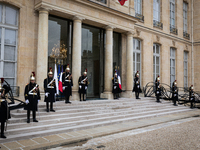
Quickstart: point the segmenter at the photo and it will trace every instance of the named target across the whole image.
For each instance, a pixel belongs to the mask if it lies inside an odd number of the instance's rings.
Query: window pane
[[[156,45],[156,53],[159,54],[159,45]]]
[[[4,63],[4,69],[3,76],[6,77],[14,77],[15,75],[15,63],[5,62]]]
[[[156,57],[156,64],[159,65],[159,57]]]
[[[16,31],[14,30],[6,29],[5,32],[5,44],[16,45]]]
[[[12,86],[14,86],[14,78],[5,78],[6,81]]]
[[[159,74],[159,66],[156,66],[156,74]]]
[[[133,60],[135,63],[135,53],[133,53]]]
[[[133,39],[133,49],[135,49],[135,41],[137,40]]]
[[[141,54],[137,53],[137,62],[140,62],[140,55]]]
[[[16,61],[15,60],[15,47],[11,46],[5,46],[4,53],[4,60]]]
[[[153,45],[153,53],[155,53],[155,45]]]
[[[6,15],[5,20],[6,24],[17,25],[17,10],[10,7],[6,6]]]
[[[140,71],[140,63],[137,63],[137,71]]]

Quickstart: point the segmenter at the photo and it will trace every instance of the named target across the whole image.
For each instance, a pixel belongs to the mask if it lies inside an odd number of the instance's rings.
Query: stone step
[[[41,136],[44,136],[54,134],[62,133],[67,132],[80,130],[92,128],[101,126],[110,125],[114,124],[121,123],[129,121],[133,121],[134,119],[138,119],[138,118],[142,119],[146,118],[159,116],[163,115],[167,115],[173,113],[183,112],[187,110],[182,109],[184,110],[174,111],[164,112],[153,114],[144,115],[140,117],[137,116],[128,118],[118,119],[110,121],[106,121],[95,123],[97,122],[81,125],[77,125],[69,127],[64,127],[60,128],[50,129],[38,131],[32,131],[27,133],[23,133],[12,135],[8,135],[8,137],[7,142],[9,139],[9,141],[25,139],[30,138]],[[6,141],[7,140],[3,141],[6,142]],[[2,140],[1,138],[0,141]]]
[[[76,102],[76,105],[72,104],[65,104],[64,102],[64,104],[60,102],[56,102],[56,104],[54,104],[54,108],[57,110],[68,109],[72,110],[75,109],[75,110],[77,109],[84,108],[89,107],[87,108],[96,107],[103,107],[114,106],[118,105],[122,106],[131,105],[140,105],[142,103],[146,103],[148,106],[149,100],[144,100],[140,101],[142,100],[133,101],[125,102],[121,100],[120,102],[118,101],[113,101],[107,104],[106,102],[106,104],[102,103],[97,104],[88,102]],[[23,113],[27,110],[20,109],[16,111],[12,111],[15,113]],[[46,105],[39,105],[39,110],[44,110],[46,109]]]
[[[110,116],[122,115],[126,114],[130,114],[144,112],[161,109],[171,108],[170,106],[166,106],[160,105],[161,106],[147,108],[147,107],[142,106],[142,107],[136,109],[132,109],[116,111],[107,111],[103,112],[95,111],[84,113],[77,113],[73,115],[66,116],[66,114],[59,115],[59,116],[52,113],[51,115],[47,116],[41,116],[39,121],[40,122],[36,124],[34,123],[33,122],[34,126],[36,126],[40,124],[44,125],[45,124],[58,123],[65,122],[69,120],[70,121],[74,121],[82,119],[87,119]],[[10,124],[10,122],[8,128],[16,128],[22,126],[30,126],[32,123],[28,124],[26,122],[26,118],[24,118],[20,120],[24,122],[22,123],[17,122]],[[18,121],[17,119],[16,121]]]
[[[134,107],[135,106],[128,108],[126,106],[126,109],[120,109],[120,105],[119,107],[108,107],[91,109],[90,111],[80,112],[79,111],[75,112],[71,112],[68,110],[64,110],[58,111],[53,113],[53,112],[48,113],[46,112],[40,112],[38,116],[38,111],[37,114],[37,118],[40,118],[42,120],[47,120],[57,118],[57,119],[65,117],[67,113],[67,117],[80,116],[84,116],[92,114],[107,113],[120,112],[125,113],[122,111],[127,110],[144,111],[149,108],[153,108],[162,109],[164,107],[172,107],[167,105],[169,104],[165,104],[159,105],[152,104],[150,105],[143,105],[139,107],[138,106]],[[26,122],[26,117],[27,117],[26,113],[22,114],[22,113],[18,114],[15,114],[19,117],[14,117],[9,120],[8,122],[9,124],[18,123]]]
[[[73,126],[80,125],[82,125],[90,123],[98,123],[107,121],[111,121],[111,122],[118,119],[122,119],[129,118],[138,117],[139,120],[140,116],[142,118],[147,115],[152,115],[152,116],[156,114],[172,112],[176,113],[180,111],[182,112],[184,111],[188,111],[191,109],[184,109],[186,110],[174,108],[166,108],[164,109],[160,109],[148,111],[142,112],[138,112],[127,114],[122,114],[111,116],[103,116],[98,118],[98,117],[91,118],[87,119],[83,119],[73,120],[69,119],[68,121],[60,123],[49,124],[45,124],[38,126],[25,127],[21,127],[14,129],[9,129],[7,133],[10,135],[16,134],[25,133],[32,131],[41,131],[49,129],[61,128]]]

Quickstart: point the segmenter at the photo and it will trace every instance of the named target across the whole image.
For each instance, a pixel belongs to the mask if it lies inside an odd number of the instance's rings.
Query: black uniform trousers
[[[33,119],[36,119],[36,111],[34,111],[36,110],[32,111]],[[30,110],[27,110],[27,119],[30,120]]]
[[[5,123],[3,120],[1,123],[1,135],[4,135]]]
[[[50,110],[53,110],[53,102],[50,102]],[[49,102],[46,102],[46,107],[48,111],[49,109]]]
[[[79,93],[80,100],[81,102],[81,94],[83,97],[83,101],[86,101],[84,99],[84,95],[86,94],[83,93]]]

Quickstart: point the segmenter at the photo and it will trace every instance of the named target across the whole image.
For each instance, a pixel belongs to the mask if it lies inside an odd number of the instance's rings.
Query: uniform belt
[[[27,95],[37,95],[37,93],[30,93]]]
[[[5,100],[4,99],[0,99],[0,102],[4,102]]]
[[[51,86],[47,85],[47,88],[51,88],[51,89],[55,87],[53,86]]]
[[[71,80],[64,80],[67,82],[71,82]]]

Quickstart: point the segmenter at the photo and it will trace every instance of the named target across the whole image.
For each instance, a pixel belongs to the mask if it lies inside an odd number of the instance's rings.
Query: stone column
[[[76,16],[72,19],[74,20],[73,29],[73,43],[72,60],[72,69],[73,83],[72,94],[73,100],[79,100],[78,88],[79,86],[78,84],[78,80],[81,74],[81,50],[82,28],[82,20],[85,19],[78,16]]]
[[[126,61],[127,65],[126,72],[126,97],[131,98],[133,97],[132,88],[133,90],[133,32],[127,32],[127,46]]]
[[[113,28],[115,27],[109,26],[104,27],[106,28],[106,41],[105,58],[104,75],[104,93],[101,93],[101,98],[113,99],[112,89],[112,85],[113,69]]]
[[[36,78],[37,85],[38,83],[42,92],[44,91],[43,88],[43,82],[46,77],[47,77],[48,65],[48,22],[49,10],[45,9],[40,9],[39,12],[39,18],[38,35],[38,41],[37,56],[37,60],[36,77]]]

